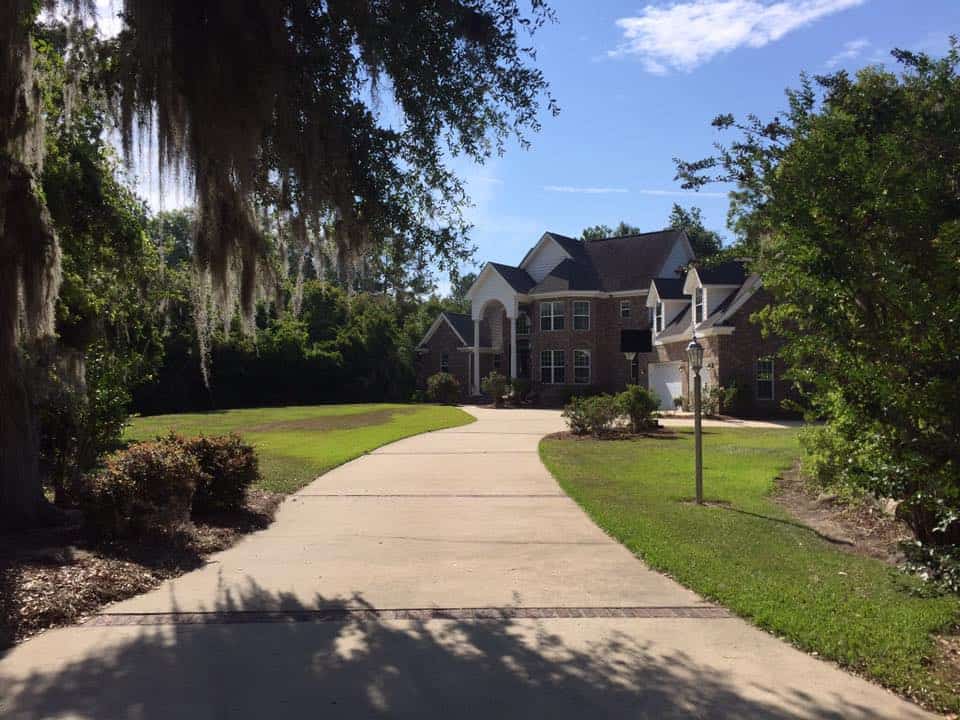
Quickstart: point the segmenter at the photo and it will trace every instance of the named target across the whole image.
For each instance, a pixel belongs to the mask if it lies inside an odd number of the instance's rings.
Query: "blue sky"
[[[719,112],[768,116],[784,108],[784,88],[796,86],[800,72],[821,73],[845,67],[852,71],[869,63],[890,62],[889,49],[902,47],[942,54],[948,46],[948,34],[960,32],[960,0],[710,0],[636,3],[554,0],[558,23],[543,28],[536,37],[539,66],[544,70],[562,110],[557,118],[543,117],[543,129],[528,152],[515,148],[481,168],[464,168],[476,206],[470,212],[479,259],[516,263],[545,229],[576,236],[585,226],[603,223],[612,226],[622,219],[648,230],[663,228],[673,202],[701,207],[709,226],[730,236],[726,229],[727,200],[720,188],[708,188],[713,194],[681,192],[674,178],[673,156],[690,160],[709,155],[713,141],[722,138],[709,125]]]
[[[532,150],[510,147],[505,155],[478,167],[459,161],[454,165],[466,180],[475,206],[468,211],[479,263],[490,260],[516,264],[545,229],[577,236],[585,226],[603,223],[612,226],[623,219],[646,230],[663,228],[673,202],[701,207],[709,226],[729,236],[726,229],[727,200],[722,188],[708,188],[707,192],[683,193],[674,179],[673,158],[696,159],[711,153],[712,142],[721,138],[710,126],[711,119],[720,112],[768,117],[785,107],[784,88],[796,86],[800,72],[821,73],[843,68],[853,71],[871,62],[893,66],[888,53],[893,46],[942,54],[948,46],[948,34],[960,32],[960,0],[641,0],[637,2],[550,0],[558,19],[535,35],[538,60],[562,109],[557,118],[544,114],[542,132],[533,137]],[[172,192],[163,200],[164,207],[177,207],[190,201],[183,193]],[[121,5],[118,0],[98,0],[102,21],[109,17],[108,7]],[[153,207],[158,205],[156,190],[147,183],[141,188]]]

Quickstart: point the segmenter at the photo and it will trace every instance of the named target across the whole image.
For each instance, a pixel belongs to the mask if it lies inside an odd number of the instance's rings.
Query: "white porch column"
[[[512,318],[508,317],[508,321],[510,325],[510,375],[511,379],[517,378],[517,346],[516,327],[517,317]]]
[[[473,393],[479,395],[480,393],[480,354],[479,350],[480,334],[480,320],[474,320],[474,338],[473,361]]]

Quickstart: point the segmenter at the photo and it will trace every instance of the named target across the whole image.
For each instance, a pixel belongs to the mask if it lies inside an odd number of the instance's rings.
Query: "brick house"
[[[529,378],[534,396],[541,404],[559,404],[575,393],[618,392],[631,382],[649,387],[659,396],[663,410],[687,403],[691,387],[685,349],[695,331],[705,349],[703,388],[738,385],[734,412],[748,417],[778,414],[787,389],[775,358],[779,345],[776,339],[762,337],[759,328],[748,317],[770,300],[756,275],[747,273],[743,262],[733,261],[709,268],[692,267],[695,256],[684,231],[668,230],[628,236],[583,241],[547,232],[516,266],[487,263],[466,295],[471,304],[471,314],[441,313],[418,345],[418,381],[423,388],[429,376],[442,370],[457,376],[464,396],[480,394],[480,380],[495,369],[508,377]]]

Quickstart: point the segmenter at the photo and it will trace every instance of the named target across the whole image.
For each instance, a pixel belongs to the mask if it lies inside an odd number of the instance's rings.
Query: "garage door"
[[[682,397],[681,363],[677,362],[669,363],[651,363],[648,367],[649,389],[657,395],[660,400],[660,410],[674,410],[674,399]]]

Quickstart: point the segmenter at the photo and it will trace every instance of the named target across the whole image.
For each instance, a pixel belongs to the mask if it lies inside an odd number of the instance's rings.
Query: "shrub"
[[[520,404],[526,402],[530,394],[531,386],[530,380],[526,378],[514,378],[511,383],[512,396],[515,403]]]
[[[626,390],[617,395],[617,402],[620,413],[627,416],[630,420],[632,432],[637,433],[656,425],[656,411],[660,406],[659,398],[652,391],[638,385],[628,385]]]
[[[431,401],[450,404],[454,404],[459,400],[460,394],[460,388],[458,380],[451,373],[439,372],[429,377],[427,381],[427,396]]]
[[[673,399],[674,409],[678,411],[683,410],[685,402],[684,397],[676,397]]]
[[[193,512],[199,514],[221,511],[238,510],[245,506],[248,488],[260,479],[258,460],[255,449],[235,434],[210,437],[201,436],[187,439],[174,435],[168,436],[167,441],[179,444],[197,461],[200,473],[192,505]]]
[[[496,371],[491,371],[487,377],[482,380],[481,387],[482,391],[486,394],[492,397],[496,406],[499,407],[503,405],[503,397],[506,391],[508,381],[502,374]]]
[[[703,412],[707,415],[717,415],[723,412],[729,411],[733,407],[740,392],[740,387],[734,383],[728,386],[721,386],[715,385],[708,388],[703,396]]]
[[[617,400],[614,396],[604,394],[587,397],[573,397],[565,407],[562,414],[574,434],[581,435],[589,433],[599,437],[609,432],[620,413]]]
[[[104,468],[90,479],[83,498],[85,523],[89,534],[99,540],[141,539],[174,535],[189,524],[192,501],[200,474],[200,468],[195,458],[179,444],[165,439],[152,442],[137,443],[108,457]]]

